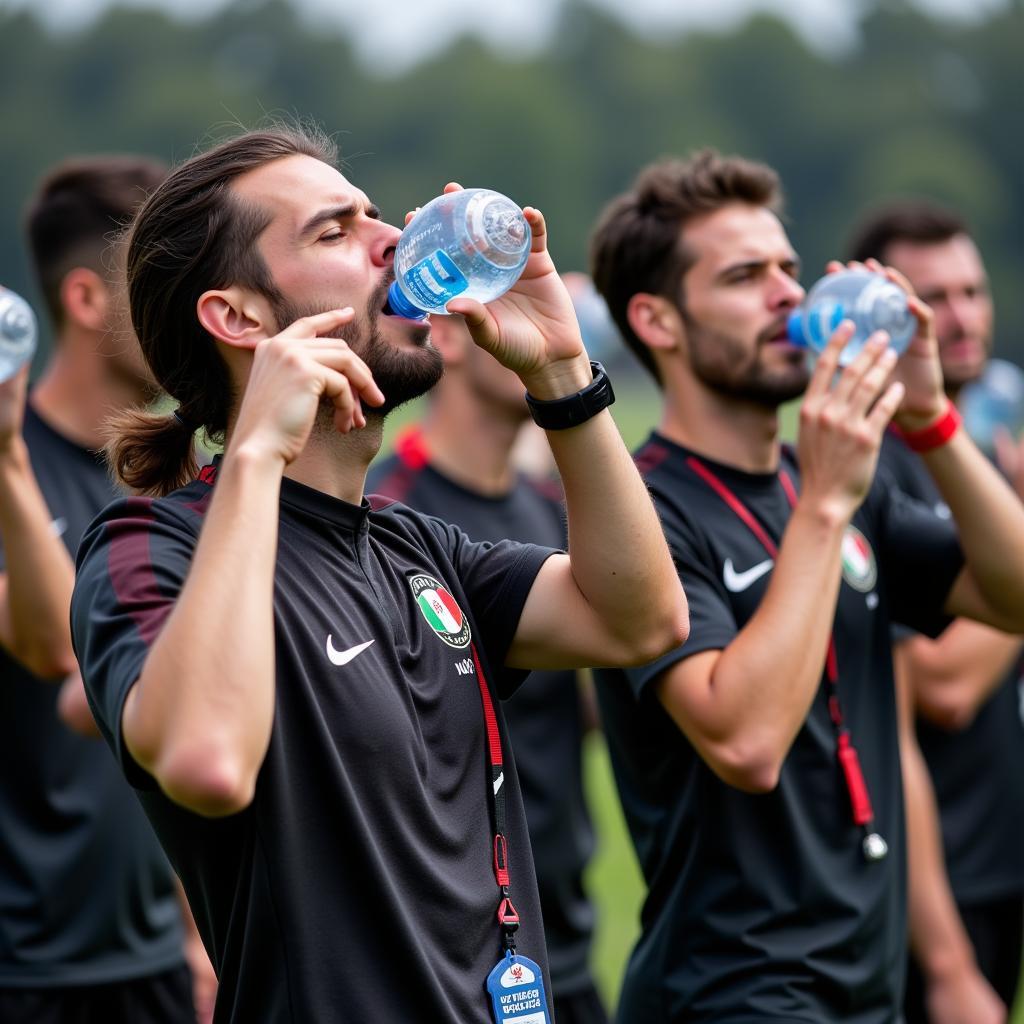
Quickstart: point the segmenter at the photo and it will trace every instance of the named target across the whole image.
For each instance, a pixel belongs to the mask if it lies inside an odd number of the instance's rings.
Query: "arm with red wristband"
[[[1024,632],[1024,504],[962,428],[959,415],[944,391],[932,311],[915,294],[902,274],[869,261],[869,267],[887,274],[909,293],[908,304],[920,323],[919,329],[899,364],[896,377],[903,383],[906,393],[893,421],[909,447],[921,455],[956,523],[966,564],[949,592],[945,608],[948,613],[973,619],[1012,633]]]

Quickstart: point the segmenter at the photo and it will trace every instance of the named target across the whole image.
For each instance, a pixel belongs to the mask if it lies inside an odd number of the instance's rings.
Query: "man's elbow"
[[[645,619],[642,626],[633,630],[623,637],[622,667],[645,665],[656,660],[663,655],[683,645],[688,638],[690,629],[687,603],[684,599],[660,616]]]
[[[62,681],[79,668],[70,644],[65,648],[56,648],[51,645],[41,644],[17,647],[11,652],[16,659],[38,678],[58,682]]]
[[[918,693],[915,709],[919,715],[938,727],[948,732],[958,732],[968,727],[974,719],[978,710],[977,702],[960,694],[946,693],[940,692],[923,697]]]
[[[705,760],[714,773],[725,783],[743,792],[756,795],[772,792],[778,785],[783,760],[769,753],[736,743],[718,746],[706,756]]]
[[[205,817],[225,817],[239,812],[250,806],[255,794],[256,773],[249,770],[240,757],[191,744],[183,748],[170,749],[157,758],[151,771],[163,792],[172,800],[185,808]]]

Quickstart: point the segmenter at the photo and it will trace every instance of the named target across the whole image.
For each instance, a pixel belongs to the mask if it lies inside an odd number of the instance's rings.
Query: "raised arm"
[[[249,380],[185,584],[125,701],[122,719],[123,738],[132,757],[153,776],[170,798],[190,809],[209,816],[233,813],[249,805],[273,725],[275,681],[273,589],[281,479],[286,466],[304,448],[322,395],[333,401],[338,429],[365,426],[359,398],[379,405],[383,398],[365,364],[342,342],[317,336],[352,322],[352,308],[304,318],[257,346]]]
[[[851,324],[842,325],[820,358],[801,409],[799,445],[802,492],[784,533],[766,593],[754,614],[725,649],[700,652],[667,668],[656,684],[663,705],[714,772],[731,785],[750,792],[770,791],[821,683],[840,582],[842,536],[870,486],[884,429],[902,397],[902,385],[885,385],[895,361],[881,337],[874,337],[831,387],[840,351],[850,336]]]
[[[569,555],[549,559],[539,573],[528,598],[507,660],[512,666],[544,668],[645,663],[684,640],[689,626],[686,602],[651,500],[607,409],[576,426],[547,432],[564,488],[568,519]],[[587,387],[594,379],[570,298],[548,254],[545,222],[538,210],[526,208],[534,244],[523,275],[511,291],[487,307],[468,300],[452,301],[448,309],[464,315],[475,342],[517,373],[531,396],[545,402],[572,395]]]
[[[54,524],[33,472],[22,433],[28,366],[0,386],[0,528],[7,570],[0,578],[0,644],[38,677],[60,680],[77,668],[72,649],[68,617],[74,578],[74,566]]]

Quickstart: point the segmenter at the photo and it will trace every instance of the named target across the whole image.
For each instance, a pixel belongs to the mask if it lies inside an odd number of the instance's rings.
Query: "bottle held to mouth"
[[[485,303],[500,296],[517,281],[525,265],[531,246],[531,232],[522,210],[508,198],[492,190],[474,188],[443,194],[425,205],[407,225],[397,244],[394,261],[395,279],[388,291],[388,306],[391,313],[410,319],[423,319],[429,314],[447,314],[446,303],[460,295]]]
[[[27,302],[14,292],[0,288],[0,383],[10,379],[32,358],[37,344],[38,330],[35,315]]]
[[[916,332],[917,322],[907,303],[907,294],[897,285],[881,274],[861,269],[849,269],[826,275],[813,285],[801,306],[791,314],[786,329],[791,340],[819,352],[824,349],[835,330],[844,319],[854,322],[856,332],[840,354],[840,365],[845,366],[854,359],[874,332],[881,330],[888,332],[890,345],[899,355],[904,352]]]

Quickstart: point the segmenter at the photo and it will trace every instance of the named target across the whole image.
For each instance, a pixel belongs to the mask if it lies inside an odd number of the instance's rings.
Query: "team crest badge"
[[[453,648],[466,648],[471,638],[469,623],[458,604],[442,583],[435,578],[425,573],[416,573],[409,576],[409,584],[420,611],[427,623],[444,643]]]
[[[845,531],[841,547],[842,574],[845,581],[856,590],[867,593],[873,589],[877,581],[877,566],[873,550],[867,540],[861,532],[851,525]]]

